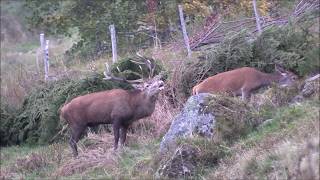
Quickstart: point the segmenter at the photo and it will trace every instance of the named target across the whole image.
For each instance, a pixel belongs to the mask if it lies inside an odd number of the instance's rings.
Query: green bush
[[[93,92],[117,88],[130,89],[131,85],[103,80],[103,74],[91,74],[85,78],[78,80],[64,79],[57,81],[48,83],[36,88],[30,94],[25,100],[22,107],[14,117],[8,115],[0,117],[2,122],[0,127],[1,141],[1,145],[12,144],[17,144],[25,142],[31,144],[38,143],[42,144],[49,143],[54,136],[61,130],[63,121],[60,124],[59,113],[59,108],[66,102],[77,96]],[[2,107],[1,109],[1,115],[6,114]]]
[[[0,128],[0,145],[4,145],[8,143],[9,142],[11,138],[10,137],[10,129],[13,125],[14,123],[14,119],[17,114],[17,110],[12,110],[14,109],[9,108],[9,106],[3,102],[1,102],[1,106],[0,113],[1,117]]]
[[[140,65],[133,62],[142,62],[141,59],[140,59],[136,57],[129,57],[120,60],[112,65],[111,70],[111,71],[115,76],[120,77],[127,78],[125,79],[132,80],[142,78],[147,78],[149,75],[150,70],[148,69],[147,65],[143,64]],[[151,63],[154,63],[154,75],[159,74],[163,69],[159,62],[152,59],[150,59]]]
[[[253,43],[253,61],[258,62],[255,66],[267,72],[272,72],[274,68],[274,63],[280,64],[296,73],[301,76],[307,75],[309,73],[319,70],[320,67],[319,62],[319,48],[318,43],[316,39],[308,30],[303,28],[297,24],[291,24],[281,27],[275,27],[268,29],[261,34]]]
[[[206,111],[211,112],[215,117],[216,122],[214,128],[214,140],[218,142],[226,142],[231,143],[240,138],[246,135],[253,130],[256,126],[260,124],[262,120],[259,118],[258,113],[250,104],[237,98],[224,96],[224,95],[217,95],[210,97],[207,107]]]

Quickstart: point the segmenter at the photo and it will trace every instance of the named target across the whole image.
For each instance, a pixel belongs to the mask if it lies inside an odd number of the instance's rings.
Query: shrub
[[[218,95],[216,96],[212,96],[209,101],[206,111],[208,111],[214,114],[216,120],[214,130],[214,140],[218,142],[226,142],[231,143],[252,131],[261,121],[256,110],[247,103],[237,98],[222,96],[224,95]]]
[[[141,59],[139,59],[136,57],[129,57],[120,60],[112,65],[111,70],[112,73],[117,76],[120,77],[127,78],[125,79],[131,80],[148,77],[149,75],[150,70],[148,69],[147,65],[143,64],[138,64],[133,62],[141,62]],[[150,62],[153,63],[154,63],[154,74],[159,74],[163,69],[159,62],[149,58]]]
[[[320,68],[319,61],[319,47],[317,43],[317,39],[309,32],[308,27],[306,29],[301,27],[299,24],[291,24],[281,27],[273,27],[263,32],[253,43],[253,60],[258,64],[254,65],[267,72],[272,72],[274,68],[274,63],[280,64],[287,68],[292,70],[298,74],[298,75],[303,76]]]
[[[10,137],[8,134],[10,133],[10,129],[13,125],[14,123],[14,119],[17,113],[17,110],[10,109],[8,105],[2,102],[1,103],[1,107],[0,112],[1,114],[0,132],[0,145],[4,145],[8,143],[10,141]]]

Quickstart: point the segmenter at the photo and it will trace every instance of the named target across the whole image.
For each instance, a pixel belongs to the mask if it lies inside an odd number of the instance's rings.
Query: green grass
[[[99,168],[95,168],[89,171],[84,174],[75,174],[71,176],[65,177],[60,178],[63,179],[67,179],[65,180],[72,179],[95,179],[99,180],[102,179],[100,180],[109,179],[113,179],[113,178],[112,174],[108,173],[104,168],[98,167]]]
[[[258,128],[252,132],[248,134],[245,138],[242,139],[242,143],[243,143],[249,146],[254,144],[260,141],[265,138],[271,134],[279,133],[285,131],[287,131],[297,126],[296,125],[295,122],[298,120],[305,119],[308,121],[309,119],[304,117],[308,117],[312,116],[316,108],[320,105],[316,103],[313,101],[309,101],[311,102],[306,102],[302,105],[287,106],[276,109],[271,110],[269,110],[274,112],[267,112],[267,114],[271,115],[270,118],[271,118],[269,123],[262,125]]]
[[[159,141],[155,139],[155,140],[148,141],[148,143],[144,144],[139,143],[138,145],[131,146],[130,149],[124,150],[121,154],[119,160],[119,166],[120,174],[123,175],[124,178],[137,177],[149,176],[148,172],[144,171],[145,172],[139,172],[139,168],[145,169],[146,168],[151,168],[155,173],[156,169],[152,169],[152,164],[153,158],[156,153],[159,146]]]
[[[39,42],[33,41],[29,41],[31,42],[27,42],[19,44],[15,47],[15,51],[20,52],[26,53],[32,50],[35,50],[40,47]]]
[[[117,165],[113,168],[107,166],[86,169],[84,173],[76,173],[70,176],[60,178],[62,179],[111,179],[115,177],[122,179],[148,179],[152,178],[158,167],[157,157],[156,153],[159,147],[160,139],[147,138],[130,144],[118,154]],[[234,144],[245,144],[244,148],[249,150],[255,148],[255,145],[260,143],[269,137],[290,137],[295,135],[295,130],[303,124],[309,124],[314,121],[318,118],[319,101],[308,101],[299,105],[295,105],[279,108],[270,113],[273,120],[269,123],[260,127]],[[43,154],[49,159],[46,165],[31,171],[20,169],[16,177],[23,177],[24,179],[53,178],[52,173],[56,171],[64,162],[63,157],[60,163],[54,160],[57,151],[62,153],[62,157],[70,156],[69,146],[65,143],[54,146],[31,146],[23,145],[19,146],[3,147],[1,150],[1,168],[7,168],[15,164],[17,159],[24,158],[33,153]],[[233,155],[232,147],[222,146],[215,146],[213,142],[198,137],[187,141],[181,141],[182,144],[188,143],[200,151],[200,156],[198,157],[198,165],[196,173],[193,177],[198,178],[205,177],[218,168],[220,161]],[[248,177],[252,176],[263,180],[266,175],[275,171],[275,168],[284,168],[279,165],[281,158],[275,154],[269,154],[263,161],[256,159],[252,159],[247,165],[246,170]],[[216,162],[213,164],[209,163]]]
[[[296,169],[300,162],[299,157],[303,157],[311,151],[304,149],[312,138],[319,137],[319,131],[318,127],[319,123],[319,110],[320,104],[319,100],[308,100],[300,104],[290,105],[275,109],[271,112],[267,112],[271,121],[260,126],[234,144],[231,148],[232,149],[231,154],[222,160],[228,163],[221,165],[220,169],[216,168],[211,169],[213,173],[209,173],[208,177],[213,179],[217,177],[216,174],[223,174],[223,177],[228,179],[230,177],[229,172],[239,172],[243,175],[238,178],[251,179],[269,179],[275,175],[279,176],[280,179],[287,179],[289,175],[296,171]],[[241,164],[240,168],[236,163]]]
[[[2,147],[1,148],[1,157],[0,166],[3,167],[13,163],[14,162],[19,158],[25,157],[26,156],[34,152],[38,152],[44,148],[46,147],[44,146],[38,146],[20,145],[16,145],[18,146]]]

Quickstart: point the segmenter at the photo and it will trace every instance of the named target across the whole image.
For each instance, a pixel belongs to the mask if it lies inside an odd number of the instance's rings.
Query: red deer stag
[[[194,95],[200,93],[218,93],[225,92],[233,94],[235,96],[241,96],[243,100],[249,99],[252,92],[253,91],[265,86],[267,86],[273,83],[277,83],[282,86],[286,86],[292,84],[295,79],[297,79],[297,76],[291,72],[285,70],[275,65],[276,72],[270,74],[261,72],[253,68],[249,67],[244,67],[225,72],[212,76],[204,80],[204,81],[193,87],[192,94]]]
[[[164,87],[164,82],[160,80],[160,76],[157,76],[147,82],[142,89],[126,90],[120,89],[116,89],[93,93],[77,97],[72,100],[61,108],[60,114],[60,118],[66,120],[71,130],[71,137],[69,143],[72,149],[73,155],[76,157],[78,153],[76,144],[79,140],[81,135],[87,126],[91,126],[101,124],[113,124],[114,140],[114,149],[118,148],[119,135],[121,146],[125,143],[128,126],[133,122],[140,119],[151,115],[155,108],[155,103],[159,93]],[[109,75],[106,79],[121,80],[133,83],[132,82]]]

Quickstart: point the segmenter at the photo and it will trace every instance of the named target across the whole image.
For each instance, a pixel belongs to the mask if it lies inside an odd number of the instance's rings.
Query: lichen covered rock
[[[160,145],[160,152],[165,152],[175,147],[175,141],[177,138],[188,137],[195,133],[207,137],[212,137],[213,133],[213,129],[215,122],[213,114],[204,111],[205,106],[204,103],[210,94],[204,93],[199,94],[189,98],[180,114],[174,119],[169,130],[163,138]]]

